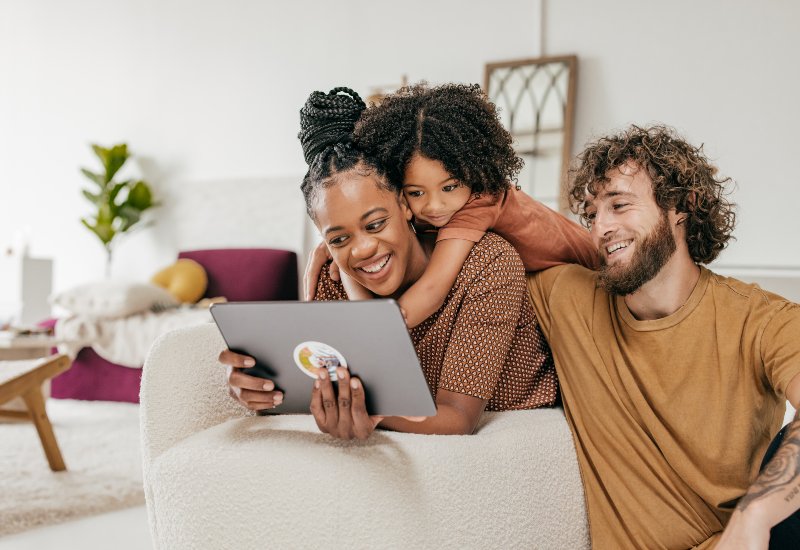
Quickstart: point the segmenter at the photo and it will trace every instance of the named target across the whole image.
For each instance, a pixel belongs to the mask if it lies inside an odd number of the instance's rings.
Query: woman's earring
[[[409,225],[413,233],[416,234],[417,232],[415,227],[412,221],[408,221]]]

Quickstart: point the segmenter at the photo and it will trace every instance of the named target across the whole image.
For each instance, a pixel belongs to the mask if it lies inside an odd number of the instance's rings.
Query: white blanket
[[[76,316],[58,320],[55,327],[55,337],[68,343],[59,345],[59,351],[74,358],[83,347],[92,347],[98,355],[110,362],[132,368],[141,368],[152,345],[159,336],[176,329],[213,322],[208,308],[199,309],[184,307],[156,313],[147,312],[116,319],[98,319]]]

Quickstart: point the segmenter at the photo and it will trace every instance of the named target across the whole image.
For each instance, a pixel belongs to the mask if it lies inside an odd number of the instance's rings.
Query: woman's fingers
[[[273,381],[249,375],[236,368],[229,367],[228,376],[228,381],[231,386],[251,390],[271,392],[275,387]]]
[[[275,391],[275,385],[273,381],[249,375],[243,372],[242,369],[255,366],[255,360],[251,357],[239,354],[226,349],[221,352],[218,359],[220,363],[226,366],[229,394],[250,410],[260,410],[272,408],[282,403],[283,395],[281,391]]]
[[[349,386],[351,397],[351,410],[353,425],[353,433],[356,438],[361,439],[365,439],[369,437],[374,430],[375,426],[384,418],[376,417],[371,418],[366,411],[365,396],[363,386],[359,378],[351,378]]]
[[[337,424],[338,437],[345,439],[351,439],[353,436],[353,419],[351,413],[350,375],[348,369],[340,366],[337,370],[338,400],[338,426]]]
[[[324,432],[329,433],[333,435],[337,435],[338,416],[338,405],[331,380],[328,372],[326,368],[319,368],[318,373],[319,390],[324,419]]]
[[[314,385],[311,398],[310,411],[316,422],[318,428],[322,433],[327,433],[326,419],[325,410],[323,406],[321,389],[320,388],[321,384],[319,379],[316,379]]]
[[[282,403],[282,396],[280,396],[275,392],[267,392],[247,390],[241,390],[237,396],[238,400],[249,409],[255,411],[271,409]]]
[[[228,349],[224,349],[219,355],[218,360],[221,364],[236,368],[246,368],[255,366],[255,360],[251,357],[236,353]]]

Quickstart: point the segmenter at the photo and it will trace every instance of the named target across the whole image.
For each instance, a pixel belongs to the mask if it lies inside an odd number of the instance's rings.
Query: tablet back
[[[256,358],[256,367],[245,371],[272,380],[285,395],[282,404],[268,412],[277,413],[309,413],[310,398],[315,376],[312,366],[327,366],[332,370],[340,363],[345,363],[351,374],[360,378],[365,388],[368,413],[381,415],[432,416],[436,414],[434,399],[427,384],[405,324],[395,300],[297,302],[293,301],[220,303],[212,306],[211,312],[229,349]]]

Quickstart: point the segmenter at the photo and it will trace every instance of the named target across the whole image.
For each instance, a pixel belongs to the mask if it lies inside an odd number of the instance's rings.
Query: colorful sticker
[[[324,343],[313,341],[299,343],[295,348],[293,354],[293,359],[300,370],[310,377],[317,379],[316,368],[326,367],[332,381],[337,381],[336,368],[340,366],[347,369],[347,363],[341,353],[334,348]]]

